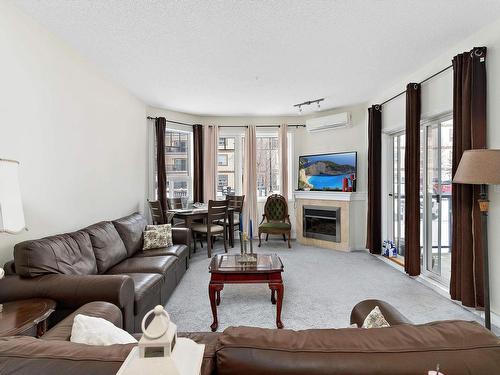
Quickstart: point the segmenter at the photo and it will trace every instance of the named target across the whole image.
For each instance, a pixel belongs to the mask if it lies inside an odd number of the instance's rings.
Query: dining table
[[[202,220],[206,222],[208,218],[208,207],[204,206],[205,207],[196,207],[184,209],[174,209],[166,211],[173,214],[173,218],[179,219],[183,220],[186,228],[191,228],[191,225],[196,221]],[[228,207],[228,215],[229,235],[229,239],[228,237],[230,247],[234,247],[234,208]]]

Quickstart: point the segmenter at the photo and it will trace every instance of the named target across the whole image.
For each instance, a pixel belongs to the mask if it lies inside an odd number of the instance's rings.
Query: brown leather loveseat
[[[174,246],[142,252],[143,234],[147,221],[141,214],[135,213],[126,217],[111,221],[103,221],[77,231],[23,242],[16,245],[14,251],[14,261],[5,265],[8,276],[0,281],[0,302],[39,297],[51,298],[57,302],[56,312],[51,317],[51,323],[57,322],[84,304],[93,301],[106,301],[114,304],[122,310],[125,329],[130,332],[138,331],[144,314],[156,305],[160,304],[164,305],[178,284],[189,265],[189,248],[190,234],[189,229],[181,228],[172,229]]]

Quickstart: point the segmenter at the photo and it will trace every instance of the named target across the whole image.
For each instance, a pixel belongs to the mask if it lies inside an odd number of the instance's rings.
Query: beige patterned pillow
[[[385,319],[378,306],[376,306],[368,315],[365,319],[363,323],[362,328],[376,328],[389,327],[390,325]]]
[[[165,224],[163,225],[147,225],[144,234],[144,239],[143,250],[147,250],[152,249],[172,246],[173,244],[172,239],[171,224]]]

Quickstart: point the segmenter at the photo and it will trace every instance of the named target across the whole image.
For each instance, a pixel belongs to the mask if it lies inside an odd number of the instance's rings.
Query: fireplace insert
[[[319,239],[332,242],[341,242],[340,211],[340,207],[314,206],[303,206],[303,236],[306,237]]]

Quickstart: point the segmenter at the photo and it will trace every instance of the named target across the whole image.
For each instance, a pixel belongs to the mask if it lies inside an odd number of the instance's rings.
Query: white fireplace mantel
[[[366,193],[362,192],[344,192],[322,191],[294,191],[294,198],[297,199],[325,200],[342,201],[362,201],[366,200]]]

